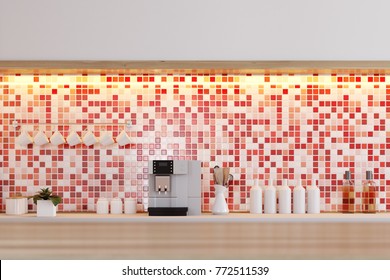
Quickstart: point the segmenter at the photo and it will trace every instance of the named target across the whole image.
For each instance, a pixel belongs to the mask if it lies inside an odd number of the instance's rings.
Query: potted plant
[[[52,194],[52,191],[48,188],[42,188],[41,190],[37,192],[34,196],[29,197],[29,198],[33,198],[33,202],[37,205],[37,216],[40,217],[47,217],[56,216],[56,206],[60,203],[62,202],[62,198],[60,196]]]

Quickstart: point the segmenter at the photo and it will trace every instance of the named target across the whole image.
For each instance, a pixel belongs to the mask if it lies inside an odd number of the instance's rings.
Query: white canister
[[[308,208],[307,209],[307,213],[312,214],[316,214],[320,213],[320,191],[319,189],[313,181],[312,184],[312,185],[307,187],[307,204]]]
[[[135,198],[125,198],[124,203],[124,210],[125,214],[135,214],[137,211],[137,203]]]
[[[255,214],[261,214],[262,212],[262,188],[259,186],[258,181],[257,179],[255,182],[255,185],[251,188],[250,193],[250,213]]]
[[[293,192],[293,213],[296,214],[304,214],[305,212],[305,190],[302,185],[301,183],[301,179],[299,179],[297,185],[294,187]]]
[[[19,215],[26,214],[28,211],[27,202],[27,198],[17,197],[19,198],[14,197],[16,198],[7,198],[6,201],[6,214],[11,215]]]
[[[119,198],[114,198],[111,200],[110,209],[110,213],[113,214],[122,214],[123,212],[123,204],[121,199]]]
[[[279,213],[282,214],[291,214],[291,189],[289,188],[287,179],[283,179],[283,183],[281,187],[280,186],[278,190],[279,206]]]
[[[264,189],[264,213],[267,214],[275,214],[276,212],[276,189],[273,185],[273,179],[269,179],[268,184],[269,185],[265,188]]]
[[[108,214],[109,212],[109,203],[107,199],[103,197],[102,197],[98,199],[96,207],[97,214]]]

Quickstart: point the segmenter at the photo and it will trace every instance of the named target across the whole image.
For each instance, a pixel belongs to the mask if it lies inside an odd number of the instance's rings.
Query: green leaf
[[[62,198],[61,197],[57,195],[53,195],[51,190],[48,188],[41,188],[41,190],[37,192],[34,196],[30,196],[27,198],[33,198],[34,205],[35,204],[37,204],[37,201],[40,200],[51,200],[54,206],[55,206],[62,202]]]
[[[55,206],[62,202],[62,198],[56,195],[52,195],[50,198],[50,199],[52,202],[54,206]]]

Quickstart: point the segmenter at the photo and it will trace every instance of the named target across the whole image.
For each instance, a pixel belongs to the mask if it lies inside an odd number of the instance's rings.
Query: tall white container
[[[297,185],[294,187],[293,192],[293,213],[296,214],[304,214],[305,212],[305,190],[302,185],[301,180],[302,179],[299,179]]]
[[[280,186],[278,190],[279,206],[279,213],[282,214],[291,214],[291,189],[289,188],[287,179],[283,179],[283,183],[281,187]]]
[[[319,189],[314,182],[313,180],[311,186],[307,186],[307,200],[308,198],[307,205],[308,203],[307,213],[312,214],[316,214],[320,213],[320,191]]]
[[[258,181],[257,179],[255,182],[255,185],[251,188],[250,193],[250,213],[255,214],[261,214],[262,212],[262,188],[259,186]]]
[[[107,199],[103,197],[102,197],[97,200],[96,208],[97,214],[108,214],[109,212],[109,203]]]
[[[123,212],[123,204],[121,199],[119,198],[114,198],[111,200],[110,209],[110,213],[113,214],[122,214]]]
[[[275,214],[276,212],[276,189],[273,184],[273,179],[269,179],[268,184],[268,186],[264,188],[264,213],[267,214]]]
[[[124,210],[125,214],[135,214],[137,211],[137,202],[135,198],[125,198],[124,205]]]

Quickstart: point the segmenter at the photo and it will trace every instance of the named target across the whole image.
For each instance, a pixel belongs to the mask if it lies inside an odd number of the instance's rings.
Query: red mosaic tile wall
[[[1,191],[0,210],[5,211],[5,198],[16,193],[31,195],[41,187],[50,187],[65,199],[58,211],[92,211],[99,196],[112,197],[136,197],[140,205],[147,206],[148,177],[147,172],[148,159],[189,159],[202,161],[202,179],[203,211],[210,211],[213,200],[212,168],[217,165],[230,167],[235,179],[229,189],[228,205],[232,211],[247,211],[249,204],[249,190],[257,177],[262,185],[271,173],[279,179],[288,178],[292,186],[297,178],[302,178],[304,186],[313,179],[317,181],[321,191],[321,211],[336,211],[341,209],[342,195],[340,188],[345,170],[351,170],[358,189],[356,205],[361,204],[361,183],[366,170],[373,170],[375,181],[380,185],[380,211],[390,210],[389,168],[390,164],[390,133],[388,129],[390,118],[390,78],[385,75],[164,75],[38,75],[12,75],[0,75],[0,185]],[[134,143],[120,148],[116,143],[105,148],[99,144],[89,147],[82,144],[72,147],[67,144],[56,146],[50,144],[43,146],[29,145],[26,149],[14,143],[20,132],[11,125],[14,120],[33,135],[43,129],[49,138],[57,128],[66,137],[71,129],[83,134],[86,129],[93,130],[97,137],[103,130],[111,131],[115,137],[123,129],[125,120],[131,120],[133,124],[128,131]],[[99,125],[99,123],[119,123],[111,125]],[[30,202],[30,211],[36,207]],[[69,121],[81,125],[68,125]]]

